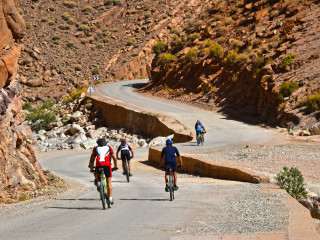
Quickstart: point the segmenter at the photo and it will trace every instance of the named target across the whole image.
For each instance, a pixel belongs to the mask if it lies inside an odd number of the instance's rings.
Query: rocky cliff
[[[317,122],[320,108],[319,83],[320,49],[319,18],[320,14],[319,1],[294,0],[290,1],[243,0],[237,1],[229,0],[227,1],[213,1],[201,3],[201,11],[197,12],[190,18],[184,18],[184,24],[181,28],[173,29],[157,43],[154,49],[157,53],[152,66],[150,85],[145,90],[151,90],[153,94],[176,98],[185,101],[200,102],[206,105],[219,106],[225,114],[237,113],[237,117],[244,117],[251,121],[261,121],[272,125],[293,126],[308,127]]]
[[[19,42],[25,35],[25,22],[18,12],[12,0],[0,0],[0,91],[0,174],[0,202],[4,203],[19,200],[23,200],[26,196],[26,192],[29,193],[47,181],[40,166],[36,159],[32,144],[32,133],[29,127],[23,122],[25,117],[22,106],[21,94],[23,90],[19,83],[18,67],[18,63],[21,47]]]

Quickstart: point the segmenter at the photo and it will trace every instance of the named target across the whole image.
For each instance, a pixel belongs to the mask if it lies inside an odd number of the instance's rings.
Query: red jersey
[[[95,148],[94,148],[92,153],[96,158],[96,165],[97,167],[102,166],[111,166],[111,158],[110,154],[112,154],[114,153],[112,148],[108,146],[99,146]]]

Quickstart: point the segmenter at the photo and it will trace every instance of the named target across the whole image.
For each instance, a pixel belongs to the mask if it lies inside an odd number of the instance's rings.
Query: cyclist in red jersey
[[[105,138],[99,138],[97,141],[98,146],[94,148],[90,158],[89,166],[90,168],[90,172],[94,172],[95,179],[95,185],[99,185],[97,184],[100,180],[97,167],[102,167],[104,168],[104,172],[107,180],[108,186],[108,191],[110,199],[111,204],[113,204],[112,193],[112,185],[111,181],[112,175],[112,170],[116,170],[118,169],[117,166],[117,160],[112,148],[108,146]],[[112,169],[111,166],[111,158],[113,158],[114,164],[114,168]],[[94,162],[96,159],[96,167],[95,172],[93,169]]]

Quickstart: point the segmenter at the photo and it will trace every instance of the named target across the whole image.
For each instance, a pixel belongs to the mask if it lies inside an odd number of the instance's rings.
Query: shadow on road
[[[119,200],[135,201],[168,201],[168,198],[162,199],[147,199],[137,198],[133,198],[125,199],[121,198]]]
[[[54,209],[69,210],[101,210],[101,207],[47,207],[47,209]]]

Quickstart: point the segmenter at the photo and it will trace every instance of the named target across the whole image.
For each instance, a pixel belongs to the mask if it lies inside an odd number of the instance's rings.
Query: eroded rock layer
[[[32,190],[41,186],[46,180],[41,167],[36,159],[32,144],[32,133],[29,127],[24,123],[25,115],[22,109],[23,102],[21,98],[22,89],[19,83],[18,68],[18,61],[20,54],[20,44],[16,43],[25,36],[25,24],[23,19],[18,13],[12,0],[0,0],[0,174],[0,202],[5,202],[21,198],[21,190]]]

